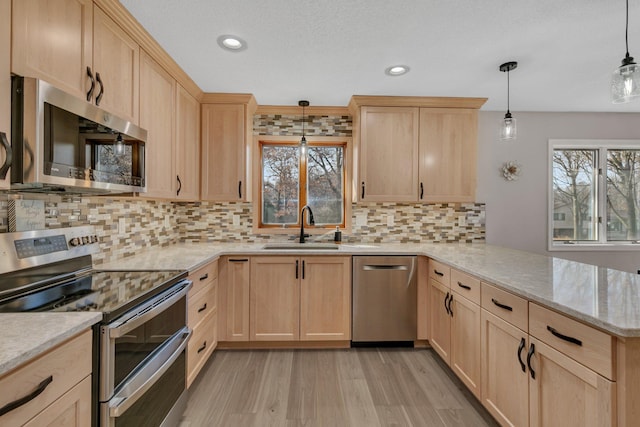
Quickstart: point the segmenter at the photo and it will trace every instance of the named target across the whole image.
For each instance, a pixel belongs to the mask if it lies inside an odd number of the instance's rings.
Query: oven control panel
[[[68,248],[65,235],[54,235],[56,236],[41,237],[18,240],[14,241],[17,255],[21,259],[41,255],[45,255],[50,253],[64,251],[68,250]]]
[[[100,252],[100,240],[93,225],[80,226],[63,228],[0,233],[0,276],[6,273],[11,273],[25,269],[87,256],[91,256]]]

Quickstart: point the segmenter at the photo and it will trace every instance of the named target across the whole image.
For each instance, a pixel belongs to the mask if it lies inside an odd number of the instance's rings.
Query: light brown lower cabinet
[[[33,360],[26,363],[0,378],[0,408],[31,395],[35,390],[42,389],[40,393],[23,404],[1,416],[0,417],[0,426],[69,426],[84,427],[91,424],[91,381],[92,359],[92,330],[87,330]]]
[[[193,332],[187,347],[187,387],[190,387],[200,371],[215,349],[217,344],[217,324],[218,314],[217,310],[218,274],[218,261],[217,259],[191,272],[189,279],[194,283],[187,296],[187,323]]]
[[[480,398],[481,367],[480,360],[481,343],[480,334],[481,310],[479,305],[457,294],[452,292],[451,297],[452,301],[450,310],[451,314],[451,336],[450,367],[459,378],[476,397]]]
[[[451,321],[447,305],[450,294],[449,287],[429,277],[429,290],[428,294],[429,308],[429,340],[432,347],[440,356],[443,360],[449,363],[450,359],[451,339]]]
[[[225,256],[220,259],[219,264],[220,271],[219,276],[219,320],[218,337],[219,341],[249,341],[249,308],[250,270],[250,258],[245,256]]]
[[[250,315],[250,341],[329,341],[350,339],[351,295],[351,280],[350,257],[320,256],[299,257],[285,256],[261,256],[251,258]]]
[[[528,345],[528,334],[502,319],[492,314],[483,308],[481,312],[481,401],[485,407],[502,426],[527,426],[529,422],[529,395],[528,372],[526,366],[526,360]]]
[[[530,348],[534,349],[531,364],[529,379],[529,398],[530,426],[535,427],[551,426],[576,427],[599,427],[616,425],[615,400],[615,383],[605,378],[534,337],[530,337]]]

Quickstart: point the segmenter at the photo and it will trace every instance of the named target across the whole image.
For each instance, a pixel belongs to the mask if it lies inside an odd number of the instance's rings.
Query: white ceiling
[[[502,62],[518,60],[518,68],[511,72],[511,111],[559,111],[640,112],[640,99],[628,104],[612,105],[609,94],[610,76],[624,56],[625,0],[619,0],[214,0],[119,0],[205,92],[253,93],[260,105],[297,105],[298,99],[308,99],[312,106],[346,106],[352,94],[368,95],[461,96],[489,98],[482,110],[506,111],[506,75],[497,69]],[[629,0],[629,53],[640,63],[640,0]],[[247,42],[248,48],[240,53],[223,51],[215,40],[222,34],[236,35]],[[404,63],[412,69],[405,76],[391,77],[384,74],[385,67]]]

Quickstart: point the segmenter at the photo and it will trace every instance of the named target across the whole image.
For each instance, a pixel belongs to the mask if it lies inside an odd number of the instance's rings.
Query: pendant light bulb
[[[510,112],[510,84],[509,73],[517,67],[517,62],[512,61],[500,65],[499,70],[507,73],[507,111],[504,118],[501,123],[500,138],[503,140],[511,140],[516,139],[517,134],[516,119],[512,117],[512,115]]]
[[[306,154],[307,141],[305,135],[305,120],[306,122],[305,113],[305,107],[309,106],[310,105],[309,101],[305,100],[299,100],[298,105],[302,107],[302,137],[299,144],[301,151],[302,155]]]
[[[628,22],[629,16],[628,7],[628,0],[626,2],[626,23],[625,34],[626,54],[622,61],[622,63],[613,73],[611,83],[611,91],[612,101],[614,104],[630,102],[640,97],[640,67],[634,62],[634,58],[630,56],[628,46]]]
[[[118,156],[124,155],[125,151],[125,147],[123,139],[121,133],[118,133],[114,146],[114,154]]]

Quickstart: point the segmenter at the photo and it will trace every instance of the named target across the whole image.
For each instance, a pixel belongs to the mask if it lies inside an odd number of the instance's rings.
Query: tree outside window
[[[639,241],[640,237],[640,149],[619,148],[609,144],[596,147],[564,148],[554,148],[552,156],[553,228],[553,240],[598,243]]]
[[[316,226],[344,226],[345,219],[344,180],[344,160],[345,144],[319,144],[309,143],[305,154],[301,156],[301,149],[295,143],[261,142],[260,146],[262,170],[261,179],[261,227],[276,227],[286,225],[296,226],[300,225],[299,211],[305,205],[309,205],[313,212]]]

